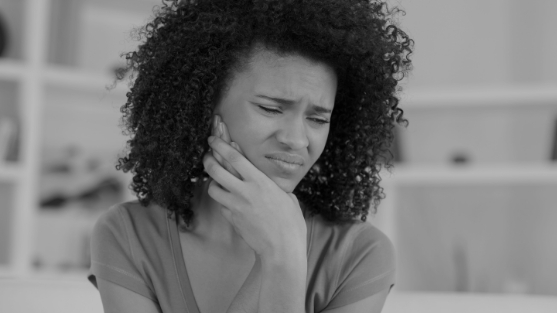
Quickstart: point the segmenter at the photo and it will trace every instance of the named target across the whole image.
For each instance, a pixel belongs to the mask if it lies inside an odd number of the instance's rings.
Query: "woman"
[[[409,70],[412,41],[392,22],[394,12],[383,3],[358,0],[199,0],[195,1],[168,1],[139,33],[144,40],[137,51],[127,54],[128,65],[136,76],[121,112],[130,137],[128,155],[119,159],[118,169],[134,173],[132,187],[139,200],[113,206],[96,224],[92,240],[91,281],[98,287],[106,312],[329,312],[379,312],[394,282],[394,250],[388,238],[366,221],[370,201],[375,209],[384,196],[379,186],[381,165],[391,167],[388,149],[393,138],[394,124],[405,122],[395,94],[397,85]]]

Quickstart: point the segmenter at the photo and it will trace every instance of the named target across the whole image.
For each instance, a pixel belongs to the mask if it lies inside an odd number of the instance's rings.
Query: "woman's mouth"
[[[267,156],[266,158],[272,162],[275,166],[283,172],[290,173],[288,174],[293,174],[298,170],[300,169],[302,165],[297,163],[292,163],[288,162],[275,158],[274,158]]]

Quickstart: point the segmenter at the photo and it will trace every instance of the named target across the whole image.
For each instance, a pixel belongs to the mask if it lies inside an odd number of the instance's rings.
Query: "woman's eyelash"
[[[271,114],[275,114],[274,115],[282,113],[281,111],[267,108],[268,107],[260,106],[259,106],[261,109]],[[329,123],[330,122],[325,120],[312,118],[311,120],[321,125]]]
[[[259,106],[260,108],[269,113],[274,114],[280,114],[281,112],[282,111],[270,109],[262,106]]]
[[[323,120],[319,119],[310,119],[317,123],[323,125],[321,124],[326,124],[330,122],[328,121]]]

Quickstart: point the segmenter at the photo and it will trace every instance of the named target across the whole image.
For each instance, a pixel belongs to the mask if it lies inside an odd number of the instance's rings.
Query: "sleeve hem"
[[[353,289],[347,290],[337,295],[327,306],[324,310],[329,310],[334,309],[357,302],[373,295],[383,290],[388,289],[390,290],[394,285],[394,281],[395,269],[389,271],[380,276],[375,278],[364,284],[358,287]]]
[[[142,280],[142,279],[137,276],[115,267],[98,262],[92,261],[89,279],[96,287],[96,277],[98,277],[118,285],[144,296],[157,303],[159,303],[155,295]]]

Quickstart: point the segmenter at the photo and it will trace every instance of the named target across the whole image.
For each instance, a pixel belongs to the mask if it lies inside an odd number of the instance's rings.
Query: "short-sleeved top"
[[[101,216],[95,225],[91,240],[91,265],[88,278],[95,286],[98,277],[126,288],[152,300],[165,312],[201,313],[196,303],[183,256],[179,236],[179,226],[175,220],[168,218],[166,209],[154,203],[144,207],[137,200],[113,206]],[[391,241],[379,230],[369,223],[358,220],[348,224],[336,225],[327,221],[319,215],[309,216],[304,209],[304,216],[307,227],[307,271],[305,309],[307,313],[333,309],[359,301],[383,290],[392,288],[395,281],[395,252]]]

